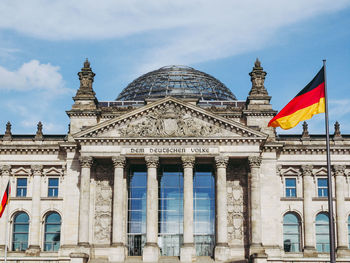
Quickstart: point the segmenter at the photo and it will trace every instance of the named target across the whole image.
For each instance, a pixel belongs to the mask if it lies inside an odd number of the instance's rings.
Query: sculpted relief
[[[209,123],[206,123],[196,118],[194,118],[189,114],[176,108],[174,104],[167,107],[150,113],[146,116],[136,123],[130,123],[125,127],[121,128],[119,131],[122,137],[130,137],[138,136],[151,137],[158,137],[156,136],[164,137],[168,136],[185,137],[183,136],[189,137],[202,136],[215,135],[221,133],[222,129]]]
[[[97,244],[109,244],[110,242],[111,225],[112,201],[112,189],[108,179],[108,169],[100,169],[96,173],[96,184],[95,207],[95,215],[94,222],[95,220],[94,235],[94,239]]]

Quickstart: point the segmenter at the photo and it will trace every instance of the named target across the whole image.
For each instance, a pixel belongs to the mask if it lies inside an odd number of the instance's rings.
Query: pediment
[[[216,115],[196,106],[171,97],[168,97],[147,105],[143,107],[130,112],[122,116],[106,121],[79,133],[75,134],[73,138],[168,138],[246,138],[253,138],[266,139],[267,135],[238,123]]]

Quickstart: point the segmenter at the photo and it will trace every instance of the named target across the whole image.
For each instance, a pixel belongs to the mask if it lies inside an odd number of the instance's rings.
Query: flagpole
[[[4,263],[7,263],[7,258],[8,242],[9,226],[9,211],[8,213],[9,208],[7,206],[6,217],[6,223],[5,238],[5,250],[4,259]]]
[[[330,261],[331,263],[335,263],[336,262],[335,251],[335,236],[334,223],[333,202],[332,186],[331,167],[330,149],[329,136],[329,131],[328,110],[328,104],[327,89],[326,68],[326,60],[323,60],[324,71],[325,89],[325,116],[326,138],[327,160],[327,168],[328,190],[328,194],[329,226],[329,230],[330,252]]]

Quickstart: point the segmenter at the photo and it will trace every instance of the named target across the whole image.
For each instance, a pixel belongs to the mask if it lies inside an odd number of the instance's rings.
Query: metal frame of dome
[[[168,96],[171,96],[179,98],[197,98],[201,100],[236,100],[235,95],[221,82],[210,75],[187,66],[167,66],[145,74],[136,79],[127,86],[119,95],[116,100],[120,100],[124,101],[129,100],[142,100],[152,98],[160,98]]]

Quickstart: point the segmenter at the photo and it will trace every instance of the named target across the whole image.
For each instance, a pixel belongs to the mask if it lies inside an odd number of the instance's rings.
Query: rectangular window
[[[328,185],[327,178],[318,178],[317,181],[318,193],[318,197],[327,197],[328,195]]]
[[[18,197],[26,197],[27,193],[27,178],[17,178],[17,182],[16,195]]]
[[[48,183],[48,197],[56,197],[58,196],[59,180],[58,178],[49,178]]]
[[[285,196],[288,197],[296,197],[296,178],[286,178],[285,181]]]

